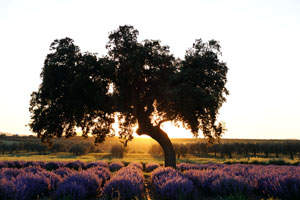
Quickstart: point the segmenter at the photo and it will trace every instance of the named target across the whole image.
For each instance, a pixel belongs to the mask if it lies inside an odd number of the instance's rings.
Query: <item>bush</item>
[[[0,180],[1,178],[5,178],[9,180],[10,180],[17,177],[20,173],[24,173],[24,170],[23,169],[7,168],[3,168],[1,169],[0,170]]]
[[[16,194],[16,199],[18,200],[22,200],[35,199],[43,195],[48,193],[50,184],[49,180],[46,178],[37,174],[30,173],[27,173],[20,175],[15,179],[14,183]]]
[[[108,163],[104,161],[94,161],[96,162],[91,162],[86,165],[86,167],[87,169],[93,167],[101,167],[99,166],[103,167],[108,168]]]
[[[131,162],[128,166],[133,166],[141,170],[143,170],[143,165],[140,163],[135,162]]]
[[[87,172],[88,171],[82,171],[74,174],[68,177],[59,184],[57,189],[54,194],[55,198],[60,199],[64,198],[79,199],[85,199],[91,197],[96,197],[100,192],[100,187],[102,183],[102,180],[98,178],[95,174]]]
[[[110,171],[115,172],[113,171],[117,171],[124,167],[124,164],[120,162],[114,162],[110,164],[109,167]]]
[[[69,150],[70,153],[72,153],[77,156],[79,155],[83,155],[88,153],[89,152],[90,146],[89,144],[81,143],[79,144],[73,144]]]
[[[50,171],[58,169],[58,168],[63,166],[63,164],[58,162],[49,162],[45,164],[44,167],[46,170]]]
[[[86,166],[85,163],[82,162],[78,160],[79,161],[70,162],[65,164],[65,167],[76,170],[83,169],[85,169]]]
[[[144,179],[143,174],[141,170],[133,166],[128,166],[124,168],[123,168],[116,173],[113,177],[105,186],[103,190],[103,195],[109,199],[113,199],[117,198],[123,200],[131,199],[140,198],[144,189]]]
[[[145,169],[146,167],[146,172],[150,172],[159,167],[160,167],[160,165],[156,163],[148,163],[147,165],[146,163]]]
[[[122,158],[123,158],[125,151],[124,145],[123,147],[121,144],[115,144],[111,147],[110,152],[113,157]]]
[[[108,168],[105,168],[100,166],[98,167],[88,168],[90,169],[86,170],[89,174],[90,173],[97,175],[98,178],[102,180],[102,184],[101,187],[103,187],[106,182],[110,179],[111,175],[111,174]]]
[[[156,169],[151,173],[150,177],[153,184],[156,190],[161,196],[162,198],[170,200],[175,200],[185,198],[191,198],[193,194],[193,182],[191,181],[187,178],[174,169],[169,167],[161,167]]]
[[[0,198],[4,200],[12,200],[16,199],[15,192],[15,190],[14,185],[12,180],[9,180],[5,178],[0,178]]]
[[[59,168],[53,171],[53,173],[57,174],[58,175],[62,178],[65,178],[73,174],[74,172],[74,171],[70,169],[65,167],[60,167],[62,168]]]

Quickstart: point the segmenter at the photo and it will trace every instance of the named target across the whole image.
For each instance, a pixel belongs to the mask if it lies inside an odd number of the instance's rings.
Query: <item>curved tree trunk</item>
[[[160,127],[160,125],[156,126],[153,126],[150,121],[146,120],[148,121],[142,121],[144,122],[139,121],[139,127],[137,131],[138,135],[140,135],[144,134],[149,136],[158,142],[163,149],[165,158],[165,167],[169,166],[170,167],[176,168],[176,155],[171,142],[166,132],[163,131]]]
[[[165,161],[165,167],[169,166],[170,167],[176,168],[176,155],[171,142],[166,132],[165,132],[157,126],[154,126],[152,132],[151,137],[155,140],[160,144],[164,151]]]

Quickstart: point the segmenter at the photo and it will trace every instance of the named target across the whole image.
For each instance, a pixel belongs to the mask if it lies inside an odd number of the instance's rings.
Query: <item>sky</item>
[[[183,58],[187,49],[191,47],[195,40],[200,38],[205,41],[212,39],[219,40],[223,55],[221,59],[226,62],[229,69],[227,87],[230,92],[226,102],[221,109],[218,119],[225,122],[227,130],[223,138],[268,139],[300,139],[300,76],[300,0],[208,0],[198,1],[154,0],[150,1],[136,0],[111,0],[107,1],[87,0],[76,1],[66,0],[0,0],[0,132],[19,134],[32,134],[26,124],[30,122],[29,104],[31,92],[38,90],[38,86],[41,82],[40,75],[44,60],[49,51],[50,44],[53,40],[68,37],[72,38],[83,52],[87,51],[97,53],[101,56],[106,54],[105,46],[108,41],[108,34],[119,26],[127,24],[132,25],[139,30],[139,41],[146,39],[158,39],[165,45],[169,45],[171,53],[176,57]],[[163,128],[168,132],[170,137],[192,137],[191,133],[185,130],[176,128],[166,123]]]

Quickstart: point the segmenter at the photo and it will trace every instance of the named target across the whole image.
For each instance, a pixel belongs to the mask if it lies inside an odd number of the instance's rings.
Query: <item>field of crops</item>
[[[300,166],[250,165],[234,164],[236,165],[214,164],[190,164],[184,163],[178,164],[177,169],[161,167],[160,165],[153,163],[146,164],[132,163],[126,166],[120,162],[109,163],[101,161],[86,163],[80,161],[68,162],[42,162],[2,161],[0,164],[0,199],[15,199],[19,200],[38,199],[124,199],[165,199],[169,200],[184,199],[264,199],[272,198],[281,199],[299,199],[300,195]]]

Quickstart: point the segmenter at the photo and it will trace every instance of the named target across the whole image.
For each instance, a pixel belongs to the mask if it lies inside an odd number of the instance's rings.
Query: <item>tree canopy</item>
[[[224,125],[217,122],[218,110],[226,100],[227,90],[225,86],[227,80],[226,76],[228,69],[225,62],[220,60],[221,48],[217,41],[211,40],[205,43],[200,39],[196,40],[192,47],[186,51],[184,59],[175,58],[170,52],[168,46],[161,45],[159,40],[151,40],[137,41],[139,32],[132,26],[125,25],[110,33],[107,45],[108,55],[100,57],[90,52],[82,53],[71,38],[56,39],[50,46],[50,51],[45,60],[41,75],[42,82],[37,92],[32,92],[30,105],[31,119],[29,125],[31,130],[40,136],[43,142],[50,143],[52,137],[75,136],[77,128],[81,128],[83,136],[94,135],[96,143],[103,142],[107,136],[115,135],[115,131],[112,126],[117,116],[118,118],[120,139],[125,145],[132,139],[133,129],[138,124],[137,134],[146,134],[156,140],[164,149],[167,166],[174,166],[175,156],[172,145],[166,133],[159,128],[164,121],[180,122],[196,136],[201,132],[211,142],[219,138],[224,131]],[[168,160],[167,155],[172,158]]]

